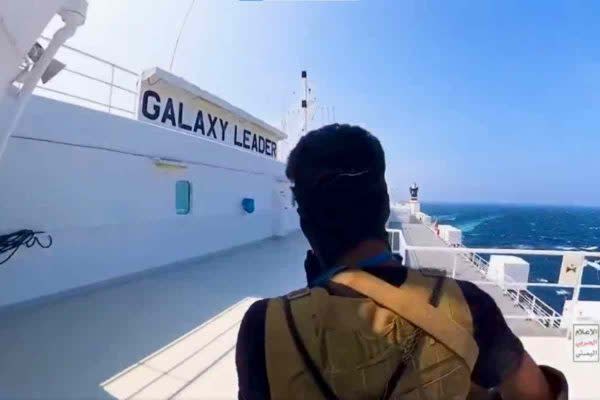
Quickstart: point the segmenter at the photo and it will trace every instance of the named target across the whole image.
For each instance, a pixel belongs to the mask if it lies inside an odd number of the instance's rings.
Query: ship
[[[244,313],[256,299],[280,295],[306,285],[302,267],[308,243],[300,231],[296,207],[285,173],[285,149],[293,146],[294,137],[175,74],[157,67],[135,72],[68,45],[68,41],[86,21],[87,3],[83,0],[5,0],[0,10],[0,251],[0,398],[229,399],[237,397],[235,350],[237,334]],[[392,203],[388,230],[391,249],[412,269],[436,269],[453,278],[473,282],[493,297],[513,331],[538,363],[554,366],[567,376],[571,399],[595,399],[600,394],[598,347],[599,303],[578,299],[581,288],[600,289],[600,285],[582,285],[584,268],[599,268],[600,252],[559,250],[464,247],[459,228],[441,224],[421,210],[418,184],[409,187],[407,201]],[[561,272],[557,283],[529,282],[529,264],[521,257],[529,255],[552,256]],[[108,94],[103,101],[52,84],[65,74],[98,83]],[[536,286],[574,289],[562,310],[555,310],[529,289]],[[71,53],[107,68],[110,78],[97,77],[60,61],[62,53]],[[305,89],[299,114],[304,116],[301,133],[306,133],[310,102],[305,70],[301,75]],[[52,17],[59,17],[64,25],[49,37],[42,34]],[[120,94],[130,98],[126,105],[116,100]],[[120,75],[135,84],[128,86],[117,79]],[[596,347],[579,347],[593,342],[596,334]]]

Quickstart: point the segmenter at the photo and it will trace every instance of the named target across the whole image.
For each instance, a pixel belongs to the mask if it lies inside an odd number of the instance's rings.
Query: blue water
[[[600,208],[540,206],[451,204],[430,203],[422,205],[422,211],[438,219],[440,223],[453,225],[463,230],[463,243],[469,247],[484,247],[538,249],[580,250],[600,251]],[[561,257],[520,256],[530,263],[529,282],[556,283],[560,272]],[[569,288],[554,287],[548,288],[530,287],[528,288],[556,310],[562,312],[565,299],[571,299],[573,290]],[[600,284],[600,272],[588,266],[584,271],[583,282],[587,284]],[[580,299],[600,301],[600,289],[582,289]]]

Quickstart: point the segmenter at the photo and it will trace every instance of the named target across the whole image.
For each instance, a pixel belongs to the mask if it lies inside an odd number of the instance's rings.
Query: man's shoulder
[[[251,304],[245,313],[241,324],[241,328],[247,325],[254,325],[261,320],[264,321],[268,304],[271,299],[269,298],[263,298],[265,299],[260,299]]]
[[[266,318],[266,314],[269,301],[269,298],[254,301],[246,311],[242,319],[238,332],[237,345],[238,351],[247,347],[255,347],[258,343],[263,341],[264,337]]]
[[[500,312],[493,298],[486,292],[472,282],[460,280],[455,280],[456,284],[459,286],[467,304],[469,305],[472,313],[489,312]]]
[[[238,374],[239,399],[268,399],[268,380],[266,374],[266,363],[264,354],[265,346],[264,340],[265,334],[266,311],[270,298],[258,300],[251,305],[246,312],[242,320],[238,334],[238,338],[236,346],[236,366]]]

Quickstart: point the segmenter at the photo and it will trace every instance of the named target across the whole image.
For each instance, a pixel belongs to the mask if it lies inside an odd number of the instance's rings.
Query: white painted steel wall
[[[0,306],[28,300],[214,252],[298,229],[298,218],[294,207],[281,208],[289,199],[281,199],[279,193],[285,185],[284,167],[282,163],[218,143],[156,126],[34,96],[0,163],[0,234],[25,228],[49,231],[55,240],[50,249],[21,248],[11,260],[0,267]],[[192,185],[192,205],[190,215],[177,215],[175,211],[175,184],[176,180],[189,180]],[[180,160],[188,169],[161,169],[153,164],[152,156]],[[241,202],[244,197],[255,198],[256,212],[248,215],[242,210]]]
[[[432,224],[432,217],[427,214],[422,212],[418,212],[416,215],[417,220],[426,225],[429,226]]]
[[[462,244],[462,232],[461,230],[450,225],[438,225],[439,235],[444,241],[450,245],[456,246]]]
[[[404,223],[408,223],[410,219],[411,211],[410,207],[408,205],[399,203],[391,203],[390,206],[390,214],[389,221],[392,222]]]
[[[525,284],[519,288],[526,289],[528,281],[530,268],[529,263],[519,257],[508,255],[491,255],[487,272],[487,278],[497,282],[503,288],[505,282],[521,282]],[[511,286],[511,288],[516,288],[520,286]]]
[[[573,321],[574,317],[577,323],[593,323],[597,324],[600,323],[600,302],[596,301],[590,301],[578,300],[575,308],[572,300],[566,300],[564,304],[562,314],[564,318],[561,319],[561,328],[570,328],[567,324]],[[573,315],[573,309],[576,309],[575,315]]]
[[[409,203],[408,202],[411,212],[412,215],[415,215],[420,212],[420,205],[419,201],[414,200],[410,200]]]
[[[276,184],[275,190],[273,192],[273,200],[274,208],[277,209],[282,210],[274,219],[273,232],[274,236],[281,237],[287,235],[288,233],[299,229],[299,222],[298,215],[296,211],[296,204],[291,193],[290,182],[285,179],[280,179]]]

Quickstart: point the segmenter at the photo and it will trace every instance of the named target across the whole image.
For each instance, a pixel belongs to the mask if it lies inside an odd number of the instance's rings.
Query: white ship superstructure
[[[108,102],[87,99],[40,83],[58,48],[85,18],[85,1],[45,1],[43,7],[33,0],[12,0],[2,3],[0,39],[0,138],[6,147],[0,155],[0,236],[24,229],[36,232],[42,244],[50,234],[53,243],[49,248],[21,246],[0,269],[0,398],[236,398],[237,388],[234,360],[237,331],[244,312],[255,299],[279,295],[305,285],[303,262],[308,244],[298,229],[298,218],[280,157],[286,134],[244,111],[169,72],[154,67],[139,74],[71,48],[98,63],[137,79],[133,88],[66,67],[60,72],[98,81],[109,90]],[[594,399],[600,391],[599,363],[586,359],[575,346],[582,337],[575,324],[596,327],[600,320],[598,303],[578,301],[581,288],[597,286],[580,283],[584,268],[599,268],[600,252],[510,249],[472,249],[463,246],[460,229],[439,224],[421,210],[416,184],[411,186],[409,202],[393,204],[388,230],[392,249],[412,268],[436,268],[453,277],[474,282],[494,298],[508,322],[535,360],[562,370],[568,378],[572,399]],[[529,265],[521,255],[552,255],[561,271],[559,283],[528,283]],[[574,287],[574,294],[562,310],[554,310],[527,288],[543,286]],[[68,29],[45,41],[41,32],[54,13],[62,15]],[[119,90],[134,98],[129,108],[112,100]],[[38,40],[46,50],[36,62],[28,53]],[[64,101],[29,94],[40,85],[39,94],[57,96]]]

